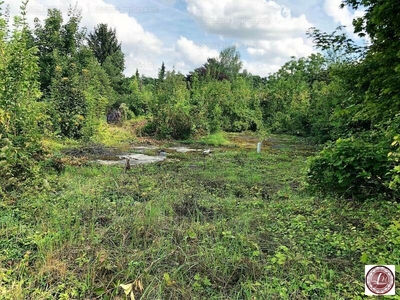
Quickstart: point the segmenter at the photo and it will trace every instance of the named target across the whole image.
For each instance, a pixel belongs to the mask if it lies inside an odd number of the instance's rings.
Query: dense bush
[[[171,137],[176,139],[188,137],[191,133],[195,120],[190,114],[191,107],[190,104],[190,93],[186,86],[185,77],[181,74],[176,74],[175,71],[167,72],[166,79],[158,83],[156,97],[151,105],[152,121],[151,119],[152,125],[147,129],[154,129],[154,133],[162,137]]]
[[[364,199],[388,192],[387,184],[390,179],[387,172],[391,168],[391,164],[387,157],[389,146],[383,142],[379,143],[366,142],[360,138],[353,138],[339,139],[325,147],[318,155],[311,160],[310,169],[308,173],[308,180],[314,189],[324,194],[329,194],[340,197],[359,199]]]
[[[0,50],[1,54],[0,67],[0,182],[0,193],[14,189],[37,173],[37,160],[41,159],[42,150],[39,141],[39,134],[37,124],[40,118],[38,110],[39,106],[37,101],[41,94],[39,90],[38,73],[39,69],[36,56],[37,48],[31,46],[29,33],[26,20],[19,17],[15,18],[12,30],[7,18],[2,15],[1,6],[2,2],[0,0]],[[21,7],[23,17],[26,12],[25,3]]]
[[[371,43],[361,59],[343,65],[336,74],[342,82],[343,97],[339,99],[330,119],[340,135],[350,137],[343,139],[339,138],[334,144],[329,146],[324,150],[312,161],[310,171],[310,182],[316,189],[347,197],[379,199],[383,193],[388,194],[391,190],[391,196],[399,200],[398,183],[398,137],[400,128],[398,114],[400,107],[399,94],[400,80],[400,57],[397,51],[399,47],[399,39],[393,39],[393,33],[399,30],[398,7],[395,0],[382,1],[373,1],[347,0],[343,2],[355,9],[366,5],[366,14],[354,21],[355,27],[355,32],[362,36],[368,34],[371,38]],[[323,42],[318,45],[324,48],[333,46]],[[340,38],[335,41],[349,41]],[[394,149],[390,149],[391,144]]]
[[[233,48],[228,51],[222,51],[220,61],[210,58],[203,68],[197,69],[188,78],[174,71],[165,73],[165,67],[162,67],[152,93],[145,87],[139,88],[138,78],[133,78],[131,82],[132,100],[129,107],[140,114],[148,104],[151,115],[151,123],[146,127],[146,131],[163,137],[186,138],[192,135],[201,135],[218,132],[219,130],[237,132],[248,130],[258,130],[263,128],[262,115],[260,104],[260,93],[253,85],[252,76],[247,76],[245,72],[239,73],[241,64],[237,61],[238,55]],[[217,67],[219,71],[231,75],[221,76],[215,76],[213,69]]]

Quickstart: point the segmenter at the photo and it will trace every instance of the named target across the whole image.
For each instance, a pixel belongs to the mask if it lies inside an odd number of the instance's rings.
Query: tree
[[[102,66],[105,71],[108,75],[112,88],[120,95],[124,94],[127,91],[124,87],[124,79],[125,77],[121,70],[121,64],[123,67],[124,63],[123,53],[120,50],[109,55],[105,60]]]
[[[387,0],[383,1],[373,0],[346,0],[343,5],[346,4],[355,9],[363,6],[366,10],[365,16],[354,19],[355,32],[362,36],[368,35],[371,39],[371,43],[365,60],[361,66],[363,69],[363,74],[359,79],[359,85],[365,87],[366,91],[366,104],[359,115],[369,115],[375,123],[388,120],[394,117],[400,110],[400,57],[397,50],[400,49],[400,19],[399,21],[400,8],[396,0]]]
[[[124,77],[123,72],[125,68],[125,62],[124,55],[121,49],[121,45],[118,41],[115,29],[109,28],[107,24],[100,23],[93,32],[89,34],[87,39],[89,48],[90,48],[100,64],[104,69],[108,75],[113,89],[121,96],[126,94],[127,90],[124,84]],[[118,101],[119,104],[122,101]]]
[[[335,31],[329,34],[318,29],[314,27],[310,28],[307,32],[307,37],[312,38],[316,48],[321,49],[325,54],[325,56],[329,63],[351,62],[362,58],[365,53],[366,48],[358,45],[343,32],[342,32],[345,26],[338,26]]]
[[[77,55],[77,54],[84,45],[85,30],[79,28],[79,24],[81,20],[81,13],[77,7],[70,6],[68,12],[68,20],[64,25],[61,11],[54,9],[49,9],[43,26],[38,18],[35,18],[34,41],[39,50],[38,54],[39,56],[40,76],[41,88],[45,95],[49,88],[52,79],[55,75],[55,68],[57,64],[56,57],[68,57]]]
[[[383,195],[385,200],[389,198],[396,199],[400,196],[397,188],[398,176],[398,139],[400,128],[398,113],[400,109],[400,57],[397,52],[400,47],[400,21],[398,17],[400,9],[396,0],[345,0],[341,6],[348,5],[353,9],[364,8],[366,12],[363,16],[352,21],[356,32],[362,37],[368,35],[371,41],[363,59],[343,66],[336,73],[341,79],[347,95],[337,104],[339,108],[337,122],[339,126],[347,128],[347,138],[338,139],[334,144],[328,146],[312,161],[309,174],[310,182],[317,190],[322,191],[329,190],[331,186],[339,185],[330,191],[336,195],[357,198],[363,200],[367,198],[380,199]]]
[[[199,78],[205,79],[218,80],[220,81],[225,80],[234,80],[238,76],[240,71],[242,67],[242,63],[240,59],[240,53],[236,49],[234,45],[225,49],[221,51],[218,58],[208,58],[206,63],[202,66],[193,71],[198,74]],[[192,71],[187,80],[190,81],[193,74]]]
[[[158,78],[159,82],[162,82],[164,80],[166,75],[166,71],[164,62],[162,62],[161,68],[159,70],[158,74]]]
[[[237,51],[235,46],[231,46],[221,51],[219,57],[219,61],[221,65],[222,69],[222,72],[226,74],[229,79],[233,79],[237,77],[241,68],[243,64],[240,59],[240,53]]]
[[[108,57],[111,56],[118,57],[118,60],[114,59],[113,64],[121,73],[124,69],[124,63],[123,54],[121,49],[121,45],[118,41],[116,33],[116,29],[108,28],[107,24],[102,23],[97,25],[97,26],[92,33],[89,33],[87,40],[90,48],[101,65],[103,65]]]
[[[208,58],[206,63],[202,66],[200,67],[195,69],[194,72],[190,72],[190,73],[187,79],[190,83],[192,81],[192,77],[195,72],[199,78],[203,80],[216,80],[221,81],[225,79],[228,79],[228,77],[223,71],[221,63],[219,62],[217,58]]]
[[[157,95],[156,93],[155,98],[150,107],[152,115],[152,121],[150,124],[150,131],[162,137],[183,138],[187,138],[191,134],[194,121],[190,113],[191,112],[190,99],[190,93],[186,85],[185,76],[174,71],[167,71],[164,81],[159,81],[158,84]]]
[[[80,28],[81,13],[77,8],[70,7],[68,14],[68,19],[64,25],[61,12],[56,9],[48,10],[48,16],[44,21],[44,27],[37,18],[35,22],[34,40],[39,49],[39,55],[40,77],[43,95],[52,124],[47,124],[55,134],[71,138],[89,138],[96,132],[96,127],[104,117],[106,109],[115,101],[115,93],[111,88],[119,89],[123,76],[120,71],[115,72],[115,65],[123,65],[123,58],[115,54],[107,57],[103,67],[99,65],[90,48],[85,45],[85,30]]]
[[[331,113],[331,109],[333,105],[331,101],[332,97],[320,92],[325,89],[329,84],[331,79],[327,71],[326,60],[322,55],[313,54],[306,58],[301,58],[297,60],[292,59],[283,66],[276,73],[271,75],[263,88],[263,97],[261,101],[265,123],[275,132],[282,132],[300,135],[308,135],[312,134],[315,138],[329,133],[325,132],[330,129],[329,117]],[[337,94],[332,92],[333,96]]]

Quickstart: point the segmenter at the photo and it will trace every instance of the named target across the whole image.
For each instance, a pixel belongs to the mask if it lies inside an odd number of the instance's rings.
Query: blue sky
[[[98,23],[107,23],[110,27],[115,28],[125,54],[126,64],[125,75],[132,75],[138,68],[140,73],[149,76],[156,76],[162,62],[166,64],[167,70],[174,69],[185,74],[205,63],[207,57],[216,57],[224,47],[235,45],[240,53],[244,67],[253,74],[264,76],[276,71],[293,56],[299,58],[315,52],[312,44],[305,34],[308,28],[314,26],[324,31],[331,32],[339,25],[346,25],[350,37],[357,39],[352,33],[351,21],[356,16],[362,15],[361,11],[356,12],[338,8],[342,0],[309,0],[305,1],[291,0],[155,0],[30,0],[28,7],[28,18],[32,23],[35,16],[44,19],[48,8],[58,8],[65,13],[69,4],[77,4],[83,15],[81,24],[91,31]],[[5,0],[10,6],[13,14],[17,14],[20,2],[15,0]]]

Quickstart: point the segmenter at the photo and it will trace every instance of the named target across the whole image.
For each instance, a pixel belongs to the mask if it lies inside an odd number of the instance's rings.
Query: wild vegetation
[[[279,71],[264,78],[243,71],[239,52],[232,46],[186,75],[167,69],[162,62],[157,79],[136,74],[128,78],[124,74],[124,57],[114,29],[99,23],[89,35],[80,25],[80,11],[71,6],[67,21],[57,9],[49,10],[46,20],[36,20],[32,29],[26,21],[26,0],[22,3],[20,16],[11,21],[8,10],[0,0],[0,222],[0,299],[212,299],[361,299],[364,294],[364,264],[400,264],[400,104],[399,7],[395,0],[346,0],[342,3],[353,8],[365,7],[367,13],[354,21],[356,33],[370,38],[370,44],[364,47],[354,44],[339,28],[330,34],[311,27],[308,33],[320,53],[287,62]],[[173,152],[162,162],[150,165],[134,165],[130,169],[94,164],[89,156],[94,152],[133,151],[131,144],[145,143],[163,147],[184,143],[199,147],[214,147],[211,154]],[[263,142],[262,152],[257,154],[254,147],[259,140]]]

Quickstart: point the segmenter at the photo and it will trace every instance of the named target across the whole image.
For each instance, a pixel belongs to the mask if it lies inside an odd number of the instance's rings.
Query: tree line
[[[70,7],[67,20],[63,19],[62,13],[56,9],[50,9],[45,20],[35,19],[33,29],[28,24],[26,18],[26,1],[22,2],[20,15],[11,21],[7,7],[0,12],[0,140],[1,194],[5,194],[41,172],[39,162],[44,161],[45,151],[40,141],[43,137],[62,138],[90,141],[101,129],[111,111],[118,111],[118,122],[144,115],[148,121],[144,130],[147,134],[165,138],[183,139],[223,131],[265,130],[308,137],[326,146],[311,160],[308,175],[309,186],[317,192],[352,199],[364,199],[382,197],[398,199],[400,179],[400,98],[399,19],[399,9],[394,0],[346,0],[343,4],[355,9],[364,6],[367,14],[354,20],[355,32],[370,39],[370,45],[361,47],[348,38],[339,27],[332,33],[326,33],[312,27],[307,33],[320,51],[307,57],[290,60],[275,73],[263,78],[243,70],[239,52],[233,46],[222,50],[218,57],[208,58],[204,64],[185,75],[173,70],[166,70],[163,62],[156,78],[141,76],[138,69],[130,78],[123,74],[125,67],[124,55],[115,30],[99,23],[90,33],[80,26],[81,12],[75,7]]]

